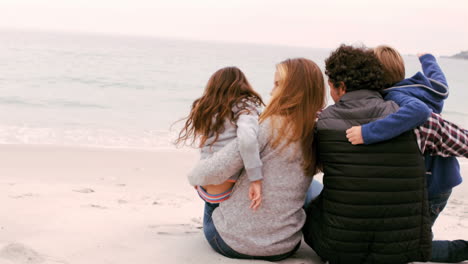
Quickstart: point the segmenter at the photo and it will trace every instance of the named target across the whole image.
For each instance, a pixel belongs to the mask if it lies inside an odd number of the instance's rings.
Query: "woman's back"
[[[305,177],[302,165],[303,160],[301,148],[299,143],[292,143],[284,148],[272,148],[270,143],[271,133],[271,120],[265,120],[261,125],[259,131],[259,139],[261,158],[264,165],[263,170],[264,177],[263,184],[263,204],[256,212],[249,208],[248,189],[249,182],[244,171],[235,186],[232,196],[221,204],[213,213],[213,220],[217,230],[225,242],[235,250],[244,254],[255,256],[277,255],[291,251],[300,241],[302,237],[301,229],[305,221],[305,214],[302,208],[305,198],[306,191],[312,179],[311,177]],[[189,178],[191,184],[198,184],[201,175],[211,175],[220,166],[224,166],[224,174],[234,172],[242,167],[242,162],[237,149],[237,142],[233,142],[215,154],[207,162],[196,167],[203,170],[193,170]]]

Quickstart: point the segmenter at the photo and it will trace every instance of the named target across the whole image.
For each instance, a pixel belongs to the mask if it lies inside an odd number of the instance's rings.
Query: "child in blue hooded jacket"
[[[385,100],[392,100],[400,106],[399,110],[383,119],[366,124],[361,127],[355,127],[348,129],[347,136],[352,144],[370,144],[388,140],[425,123],[432,112],[440,114],[444,105],[444,101],[448,96],[448,87],[446,79],[434,56],[430,54],[423,54],[419,56],[422,67],[423,73],[419,72],[410,78],[405,79],[405,69],[403,59],[396,50],[388,46],[379,46],[373,50],[384,67],[386,88],[382,92]],[[453,188],[462,182],[459,164],[455,157],[432,156],[425,153],[426,174],[431,220],[433,224],[438,216],[445,206]],[[468,242],[463,240],[454,241],[433,241],[433,261],[452,262],[459,262],[467,259],[468,251]]]

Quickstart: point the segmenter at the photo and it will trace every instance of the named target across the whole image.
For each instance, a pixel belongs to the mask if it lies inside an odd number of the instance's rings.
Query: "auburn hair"
[[[234,123],[238,118],[231,109],[236,106],[245,111],[249,111],[246,104],[249,102],[259,106],[264,105],[260,95],[254,91],[242,71],[236,67],[225,67],[215,72],[209,79],[202,96],[193,102],[190,113],[187,118],[184,126],[175,142],[177,144],[190,141],[190,146],[199,138],[199,147],[204,146],[208,137],[215,136],[215,140],[211,144],[217,141],[219,134],[223,132],[225,119]]]
[[[384,72],[384,77],[385,87],[390,87],[396,83],[402,81],[405,77],[405,67],[403,59],[399,52],[395,49],[389,46],[385,45],[381,45],[373,49],[374,53],[382,65]]]
[[[272,121],[278,120],[281,122],[272,122],[272,127],[276,130],[272,139],[272,147],[278,147],[281,142],[286,138],[286,142],[283,147],[299,140],[304,158],[303,168],[306,175],[311,176],[315,175],[319,170],[317,164],[314,134],[317,112],[321,110],[326,105],[325,98],[326,94],[323,75],[319,67],[313,61],[303,58],[296,58],[294,59],[288,59],[278,64],[276,68],[279,78],[278,84],[274,91],[270,102],[260,117],[261,122],[272,116]]]

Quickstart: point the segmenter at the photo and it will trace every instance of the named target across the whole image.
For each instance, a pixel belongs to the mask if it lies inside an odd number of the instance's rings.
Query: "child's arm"
[[[424,75],[429,78],[443,84],[444,86],[448,86],[445,76],[438,64],[435,57],[433,55],[429,54],[418,54],[422,67]]]
[[[239,152],[242,158],[248,179],[251,183],[249,189],[249,198],[251,201],[250,209],[257,210],[261,203],[261,180],[263,179],[262,172],[262,163],[260,157],[258,140],[257,139],[259,126],[258,121],[258,115],[255,108],[249,111],[244,111],[240,113],[237,122],[237,135],[239,146]]]
[[[198,161],[195,167],[191,171],[188,176],[189,182],[192,185],[200,185],[202,186],[212,184],[220,184],[226,181],[233,175],[241,171],[244,166],[239,150],[238,140],[234,140],[208,158]],[[265,119],[259,127],[258,140],[259,148],[261,149],[268,144],[270,135],[270,121]]]
[[[244,164],[249,181],[254,182],[252,181],[262,180],[262,163],[260,158],[258,141],[257,139],[259,126],[258,121],[258,115],[251,113],[241,113],[238,118],[237,123],[237,135],[239,146],[239,151]]]
[[[234,140],[208,158],[198,161],[195,167],[191,171],[188,176],[189,183],[194,186],[201,186],[213,184],[220,184],[225,182],[233,175],[241,171],[244,165],[238,150],[238,144],[237,140]]]
[[[349,141],[354,144],[371,144],[391,139],[424,123],[430,115],[432,111],[428,106],[421,101],[413,97],[396,92],[390,92],[386,95],[385,100],[391,100],[398,104],[401,108],[396,112],[382,119],[363,125],[361,129],[362,135],[362,139],[360,142],[355,135]],[[348,136],[358,132],[358,128],[352,128],[347,131]]]

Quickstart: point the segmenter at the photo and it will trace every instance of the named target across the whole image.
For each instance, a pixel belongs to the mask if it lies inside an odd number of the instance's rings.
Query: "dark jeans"
[[[431,261],[434,262],[452,263],[456,263],[468,260],[468,241],[462,240],[446,241],[448,240],[433,240],[432,245],[432,256]],[[450,190],[436,196],[429,198],[429,203],[431,223],[433,226],[440,213],[445,207],[450,196],[452,191]]]
[[[283,254],[272,256],[251,256],[239,253],[234,250],[226,244],[220,236],[215,227],[212,218],[212,214],[215,209],[220,204],[215,204],[205,203],[204,217],[203,222],[203,228],[205,236],[208,242],[213,249],[217,252],[222,255],[230,258],[243,259],[258,259],[270,261],[279,261],[288,258],[296,252],[300,245],[300,243],[290,252]]]
[[[311,202],[317,198],[323,189],[323,184],[317,181],[318,180],[313,180],[310,185],[307,191],[304,205],[304,209],[306,209],[310,206]]]

